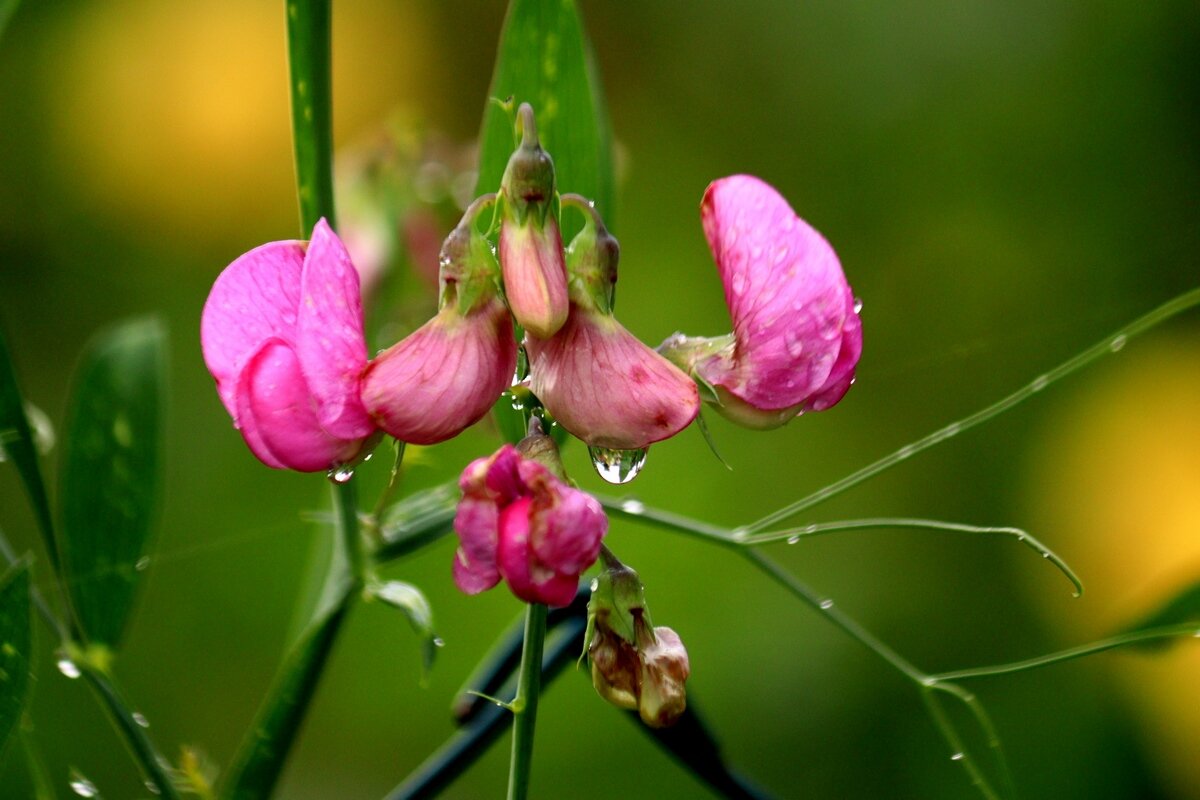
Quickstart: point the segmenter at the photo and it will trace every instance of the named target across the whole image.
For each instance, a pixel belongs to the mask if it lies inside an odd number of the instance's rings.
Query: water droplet
[[[965,754],[961,752],[957,752],[950,757],[952,761],[959,761],[964,760]]]
[[[599,583],[598,579],[594,578],[593,579],[590,584],[590,591],[595,592],[599,589]]]
[[[643,468],[646,459],[647,449],[626,450],[589,446],[589,453],[594,467],[601,478],[612,484],[624,484],[633,480]]]
[[[1039,392],[1046,388],[1049,382],[1047,375],[1041,375],[1034,379],[1031,384],[1032,391]]]
[[[744,541],[748,538],[749,534],[745,528],[738,528],[733,531],[731,535],[734,540],[739,542]]]
[[[335,483],[342,484],[347,483],[354,475],[354,467],[349,465],[342,465],[328,471],[328,478]]]
[[[146,570],[150,566],[151,560],[150,556],[144,556],[139,558],[135,564],[135,570],[140,572]]]
[[[150,724],[146,717],[140,712],[132,712],[131,717],[136,724],[143,728],[149,728]]]
[[[1025,542],[1027,538],[1025,534],[1019,534],[1017,538],[1018,542]]]
[[[819,603],[821,610],[827,610],[831,609],[834,605],[834,600],[827,598],[823,600]]]
[[[99,792],[96,786],[89,779],[82,775],[79,771],[72,767],[69,773],[69,787],[76,795],[86,798],[94,798],[99,796]]]
[[[1114,337],[1111,341],[1109,346],[1111,351],[1115,353],[1123,349],[1127,342],[1127,336],[1122,334]]]
[[[855,297],[853,301],[853,312],[856,314],[860,314],[863,308],[863,302],[859,297]]]
[[[445,646],[444,640],[439,637],[433,637],[432,642],[433,646],[441,648]]]
[[[62,657],[55,663],[61,674],[72,680],[77,679],[81,676],[81,672],[78,666],[68,658]]]
[[[1042,551],[1041,554],[1042,557],[1047,559],[1050,558],[1050,553],[1047,551]]]
[[[634,499],[629,499],[621,502],[621,509],[625,512],[631,514],[642,514],[645,510],[645,506],[641,501]]]
[[[801,537],[799,534],[795,534],[786,538],[786,543],[790,545],[796,544],[800,541]]]

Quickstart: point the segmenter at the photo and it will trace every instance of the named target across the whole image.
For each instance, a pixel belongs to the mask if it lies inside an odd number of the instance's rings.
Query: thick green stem
[[[336,227],[332,171],[331,27],[331,0],[287,0],[287,29],[293,133],[298,195],[303,236],[307,236],[320,218],[324,217],[331,227]]]
[[[514,715],[512,749],[507,800],[524,800],[528,795],[536,718],[541,682],[541,668],[546,626],[547,606],[537,603],[530,603],[527,608],[522,658],[517,693],[511,706]]]

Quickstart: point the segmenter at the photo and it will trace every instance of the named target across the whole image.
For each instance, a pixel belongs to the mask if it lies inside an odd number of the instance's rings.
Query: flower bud
[[[644,722],[651,727],[667,727],[675,723],[686,709],[686,691],[685,684],[690,674],[690,665],[687,652],[677,633],[668,627],[659,626],[653,629],[654,637],[652,642],[643,645],[640,650],[642,665],[640,680],[639,713]]]
[[[708,339],[675,335],[663,343],[658,350],[712,391],[709,398],[726,417],[747,427],[765,429],[778,427],[804,411],[820,411],[835,405],[851,386],[862,345],[861,325],[854,297],[836,255],[826,240],[793,212],[785,199],[766,183],[751,176],[739,175],[717,180],[708,187],[701,208],[703,227],[720,274],[733,323],[733,335]]]
[[[531,389],[565,429],[591,446],[631,451],[673,436],[692,422],[699,410],[699,396],[693,380],[631,334],[611,315],[612,289],[616,276],[619,248],[588,204],[585,227],[572,243],[568,257],[574,269],[571,278],[571,311],[564,326],[549,340],[530,338],[525,342],[530,361]]]
[[[568,313],[566,274],[561,236],[554,213],[555,183],[552,158],[540,147],[531,106],[523,103],[518,111],[523,140],[509,161],[501,183],[501,224],[498,242],[505,294],[513,316],[533,336],[543,338],[551,336],[563,325]]]
[[[516,364],[516,346],[509,317],[494,285],[498,268],[485,239],[473,229],[473,217],[490,198],[482,198],[473,205],[443,245],[440,274],[441,308],[434,318],[372,361],[361,383],[362,402],[378,426],[396,438],[409,443],[427,445],[450,439],[483,417],[510,381]]]
[[[201,318],[201,341],[206,365],[216,381],[219,395],[253,454],[270,467],[320,472],[353,462],[367,454],[376,440],[375,426],[358,398],[358,379],[367,362],[359,279],[343,243],[322,218],[314,228],[310,243],[283,241],[266,244],[239,257],[219,275],[206,302]]]
[[[565,607],[574,599],[580,574],[596,560],[608,521],[596,499],[565,484],[540,463],[523,456],[516,447],[506,444],[492,456],[475,460],[464,471],[459,481],[463,496],[456,513],[454,528],[461,541],[454,560],[454,581],[464,593],[477,594],[505,579],[513,593],[524,601]]]

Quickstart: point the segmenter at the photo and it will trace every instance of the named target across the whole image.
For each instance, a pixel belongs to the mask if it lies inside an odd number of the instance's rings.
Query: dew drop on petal
[[[863,302],[861,298],[855,297],[853,301],[853,306],[852,306],[854,314],[860,314],[863,308]]]
[[[74,768],[72,767],[69,773],[69,788],[78,796],[85,798],[95,798],[99,796],[99,792],[96,785]]]
[[[623,484],[631,482],[639,473],[645,464],[647,449],[626,450],[589,446],[589,453],[593,465],[598,475],[606,481],[612,484]]]
[[[78,679],[82,674],[78,666],[67,657],[60,657],[56,663],[56,666],[60,673],[69,679]]]

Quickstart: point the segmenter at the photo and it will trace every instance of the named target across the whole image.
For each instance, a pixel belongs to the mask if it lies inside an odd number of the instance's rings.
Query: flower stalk
[[[514,717],[509,779],[507,800],[524,800],[528,797],[535,727],[541,684],[542,660],[546,628],[547,606],[540,603],[527,604],[522,657],[517,692],[510,707]]]

